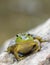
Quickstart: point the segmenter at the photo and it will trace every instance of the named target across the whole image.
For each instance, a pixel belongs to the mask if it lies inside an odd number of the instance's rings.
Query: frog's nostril
[[[30,34],[27,35],[30,36]]]

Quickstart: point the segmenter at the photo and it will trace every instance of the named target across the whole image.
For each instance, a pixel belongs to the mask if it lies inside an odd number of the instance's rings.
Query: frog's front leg
[[[36,47],[32,52],[32,53],[36,53],[36,52],[40,51],[41,48],[40,47]]]
[[[41,49],[41,45],[39,41],[40,40],[35,39],[34,41],[35,45],[34,44],[33,48],[32,52],[34,53],[37,52]]]
[[[14,49],[14,54],[17,60],[19,61],[25,58],[22,52],[19,51],[17,47]]]

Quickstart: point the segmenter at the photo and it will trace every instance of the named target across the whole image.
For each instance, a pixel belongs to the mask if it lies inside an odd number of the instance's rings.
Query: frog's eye
[[[18,35],[15,36],[18,37]]]
[[[22,52],[18,52],[19,57],[23,57],[24,56]]]
[[[30,36],[30,34],[27,35]]]

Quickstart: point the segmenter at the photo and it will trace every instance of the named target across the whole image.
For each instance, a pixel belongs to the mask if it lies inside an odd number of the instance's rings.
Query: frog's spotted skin
[[[31,53],[33,53],[39,51],[41,47],[40,44],[42,41],[43,40],[39,37],[34,37],[30,34],[26,34],[25,32],[25,34],[24,33],[20,34],[17,34],[16,37],[15,43],[17,43],[7,48],[7,50],[9,53],[13,53],[15,56],[17,60],[21,60],[27,56]]]

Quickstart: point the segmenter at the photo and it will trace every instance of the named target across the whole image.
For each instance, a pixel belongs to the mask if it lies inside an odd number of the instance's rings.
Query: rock
[[[13,55],[11,54],[6,53],[8,52],[2,52],[4,53],[0,54],[0,65],[10,65],[16,62],[17,64],[17,61]]]
[[[4,52],[2,54],[0,54],[0,65],[50,65],[50,19],[49,20],[48,19],[46,23],[34,29],[34,30],[31,30],[26,33],[30,33],[34,35],[41,36],[44,39],[48,40],[48,42],[44,42],[41,44],[41,50],[39,52],[35,53],[27,57],[24,60],[21,60],[21,61],[17,62],[17,60],[15,58],[12,54],[8,54],[7,52]],[[8,46],[10,45],[11,43],[14,44],[14,42],[13,41],[15,40],[15,38],[14,39],[11,39],[6,42],[3,48],[4,50],[3,51],[5,51]],[[7,44],[7,45],[6,44]],[[6,46],[5,45],[6,45]]]

